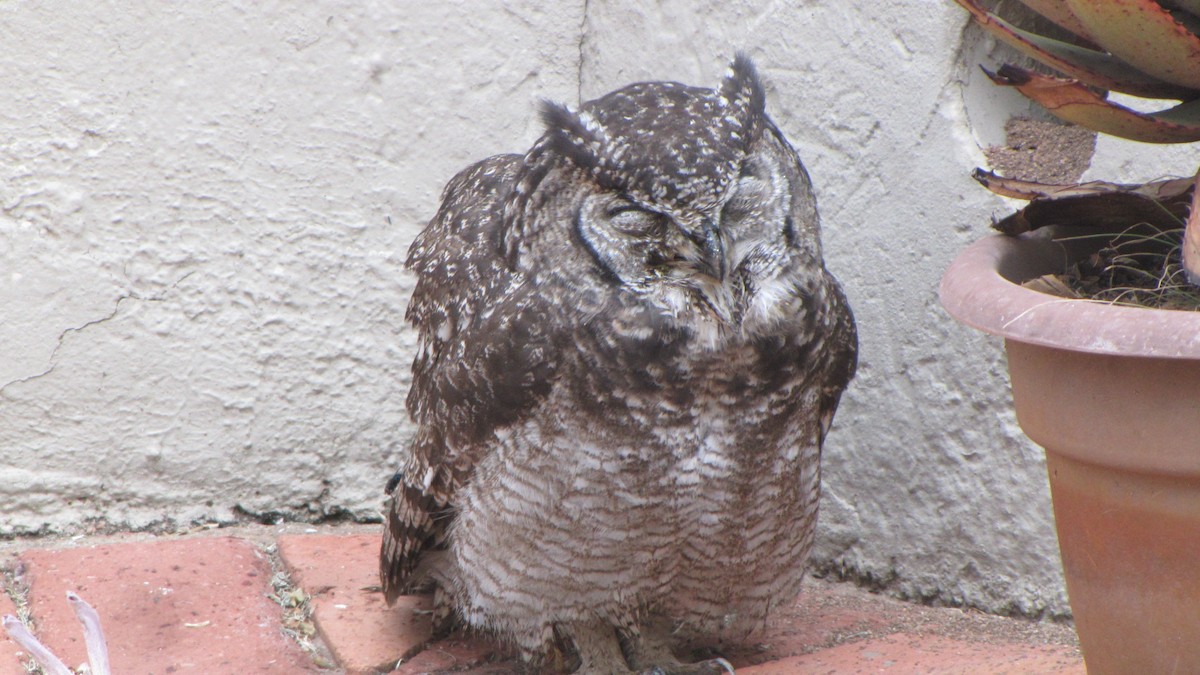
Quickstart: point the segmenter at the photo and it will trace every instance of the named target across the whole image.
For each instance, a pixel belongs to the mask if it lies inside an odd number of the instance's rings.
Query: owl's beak
[[[696,244],[699,250],[699,255],[695,261],[697,271],[720,282],[724,281],[727,270],[725,252],[725,246],[722,240],[719,228],[713,220],[705,218],[699,232],[686,232],[687,236]]]

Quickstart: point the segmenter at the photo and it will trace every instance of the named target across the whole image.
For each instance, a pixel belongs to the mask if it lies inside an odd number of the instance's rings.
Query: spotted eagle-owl
[[[821,447],[842,393],[856,369],[855,324],[840,286],[824,267],[811,183],[794,149],[764,111],[764,93],[751,61],[740,55],[716,90],[665,82],[636,83],[572,109],[548,103],[542,109],[546,132],[526,154],[492,156],[451,179],[436,215],[412,246],[407,265],[419,276],[406,316],[420,332],[407,408],[418,426],[407,459],[391,481],[380,574],[387,599],[433,585],[440,615],[495,633],[514,644],[533,669],[565,666],[589,673],[714,672],[720,659],[683,666],[670,651],[680,640],[718,642],[741,637],[798,594],[816,525]]]

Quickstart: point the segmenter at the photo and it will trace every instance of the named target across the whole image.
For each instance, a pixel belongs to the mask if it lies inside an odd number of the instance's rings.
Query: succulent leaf
[[[1036,34],[1017,27],[985,9],[975,0],[954,0],[968,11],[985,31],[1028,56],[1053,67],[1092,86],[1143,97],[1185,99],[1200,96],[1199,92],[1154,78],[1106,53]]]
[[[1066,4],[1085,27],[1096,43],[1121,60],[1156,78],[1182,86],[1195,89],[1200,88],[1200,40],[1158,3],[1153,0],[1065,0]]]
[[[1194,178],[1167,179],[1139,185],[1129,185],[1098,181],[1075,185],[1060,185],[1042,184],[1005,178],[992,173],[977,169],[973,177],[994,193],[1031,201],[1024,208],[994,223],[993,227],[1002,233],[1014,235],[1048,226],[1082,227],[1121,231],[1140,224],[1159,231],[1174,230],[1185,216],[1192,201]]]
[[[1170,4],[1195,16],[1200,16],[1200,0],[1173,0]]]
[[[1200,286],[1200,172],[1198,172],[1195,180],[1189,214],[1186,223],[1181,254],[1183,268],[1189,282],[1193,285]]]
[[[1074,80],[1051,77],[1006,64],[995,73],[984,70],[995,83],[1006,86],[1012,86],[1029,98],[1036,101],[1058,118],[1104,133],[1131,140],[1150,143],[1183,143],[1200,141],[1200,100],[1190,101],[1169,109],[1154,113],[1142,113],[1106,100],[1092,90]]]
[[[1036,199],[1047,199],[1116,193],[1131,193],[1160,202],[1169,203],[1177,202],[1193,188],[1194,177],[1162,179],[1142,184],[1123,184],[1104,181],[1092,181],[1075,184],[1054,184],[1031,181],[1002,176],[993,172],[976,168],[972,175],[975,180],[992,192],[1002,196],[1028,201]]]
[[[1165,178],[1144,183],[1111,183],[1107,180],[1091,180],[1086,183],[1037,183],[1037,181],[1002,177],[1004,176],[978,167],[970,176],[989,190],[1003,197],[1011,197],[1029,202],[1033,199],[1060,199],[1064,197],[1084,197],[1090,195],[1110,195],[1115,192],[1129,193],[1158,202],[1174,204],[1183,201],[1190,201],[1196,177],[1180,178]]]
[[[1167,8],[1173,18],[1187,29],[1191,34],[1200,36],[1200,17],[1190,12],[1181,9],[1171,8]]]
[[[1022,0],[1023,4],[1060,27],[1076,35],[1086,39],[1092,41],[1085,26],[1070,10],[1062,0]],[[1200,4],[1200,0],[1192,0],[1198,4]]]
[[[1200,0],[1021,0],[1026,6],[1080,38],[1080,45],[1059,41],[1018,28],[985,9],[975,0],[955,0],[989,33],[1031,57],[1077,79],[1060,79],[1009,65],[987,75],[998,84],[1012,86],[1062,120],[1122,138],[1151,143],[1200,142]],[[1011,235],[1051,224],[1086,224],[1105,227],[1142,224],[1163,231],[1186,218],[1181,255],[1184,271],[1192,284],[1200,287],[1200,176],[1128,186],[1097,182],[1068,186],[1028,183],[977,170],[975,178],[994,193],[1031,201],[1025,208],[997,223],[996,228]],[[1106,95],[1087,86],[1150,98],[1181,100],[1179,105],[1152,113],[1140,112],[1105,99]]]

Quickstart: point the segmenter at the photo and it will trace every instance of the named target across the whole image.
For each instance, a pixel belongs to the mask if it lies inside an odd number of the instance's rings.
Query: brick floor
[[[403,598],[395,607],[387,608],[378,587],[378,567],[379,537],[376,533],[346,536],[289,535],[278,538],[279,552],[295,582],[311,596],[314,622],[330,650],[349,675],[363,675],[388,670],[398,662],[413,657],[430,637],[430,625],[416,611],[429,609],[425,598]]]
[[[496,658],[497,652],[496,646],[485,640],[457,637],[433,643],[410,660],[406,661],[389,675],[420,675],[433,672],[460,671],[467,669],[477,672],[486,667],[499,667],[508,662]]]
[[[20,554],[29,588],[29,599],[39,638],[68,665],[87,663],[81,628],[64,596],[67,590],[74,590],[98,611],[109,647],[112,667],[116,673],[301,673],[315,670],[310,658],[280,632],[282,609],[270,597],[271,565],[251,542],[233,537],[206,537],[189,539],[167,538],[156,540],[49,550],[31,550]]]
[[[25,675],[26,671],[22,664],[24,653],[18,645],[10,639],[4,631],[0,629],[0,675]],[[0,595],[0,616],[17,616],[17,609],[15,604],[6,593]],[[6,567],[11,568],[18,563],[15,559],[8,562]]]
[[[407,598],[393,608],[385,607],[379,594],[376,567],[378,530],[369,526],[315,528],[249,526],[190,536],[133,535],[84,546],[66,546],[53,540],[21,542],[5,569],[20,569],[39,637],[71,666],[86,661],[81,631],[65,599],[66,589],[76,590],[100,612],[112,654],[113,670],[123,675],[279,673],[416,674],[446,672],[495,675],[513,670],[502,649],[486,639],[459,635],[428,645],[427,599]],[[780,610],[756,642],[727,653],[742,675],[846,673],[1033,673],[1083,675],[1085,671],[1070,627],[1000,618],[963,610],[916,606],[862,590],[850,584],[812,578],[799,601]],[[281,632],[282,609],[272,598],[271,565],[264,552],[274,543],[293,583],[308,595],[318,639],[338,663],[334,668],[307,653]],[[0,641],[0,675],[24,674],[15,644]],[[11,598],[0,595],[0,613],[15,612]]]
[[[800,673],[811,675],[839,675],[870,672],[925,673],[944,675],[973,675],[983,673],[990,675],[1087,675],[1077,650],[1069,647],[1034,646],[1022,644],[980,644],[929,635],[899,633],[879,638],[845,644],[804,655],[775,660],[764,664],[738,669],[738,675],[793,675]]]

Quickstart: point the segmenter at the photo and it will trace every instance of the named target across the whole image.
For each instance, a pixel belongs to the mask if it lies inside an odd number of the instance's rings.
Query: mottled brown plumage
[[[410,250],[409,265],[419,278],[407,315],[421,336],[407,406],[418,427],[405,462],[392,480],[380,572],[387,599],[434,585],[442,612],[513,642],[533,669],[562,663],[588,673],[715,672],[718,662],[681,665],[670,651],[684,640],[715,644],[742,638],[798,592],[817,519],[820,447],[856,361],[856,329],[844,296],[822,263],[817,213],[808,177],[793,149],[765,114],[762,88],[750,62],[739,56],[720,87],[710,90],[663,82],[634,84],[572,110],[546,105],[546,133],[527,154],[495,156],[468,168],[450,181],[438,212]]]

